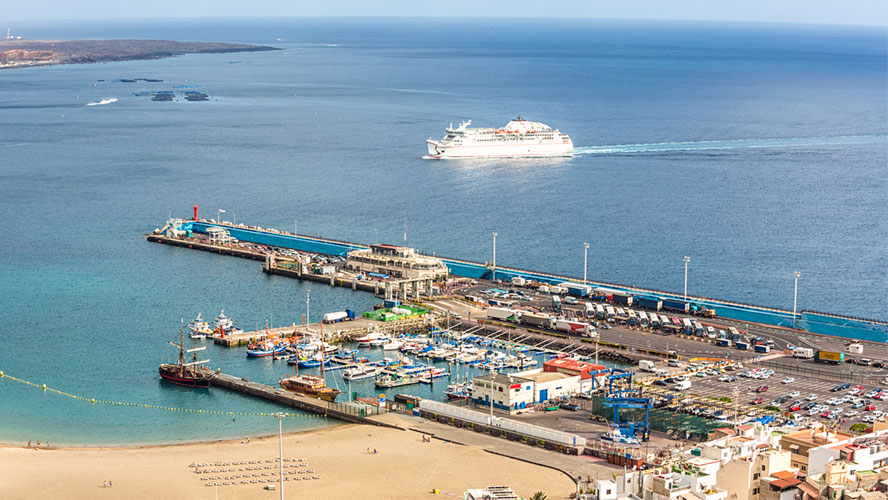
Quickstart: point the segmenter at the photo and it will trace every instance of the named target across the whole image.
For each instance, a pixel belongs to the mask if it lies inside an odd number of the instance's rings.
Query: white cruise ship
[[[460,158],[504,158],[527,157],[550,157],[571,156],[573,152],[573,145],[569,136],[542,123],[528,121],[518,117],[501,128],[468,128],[472,120],[460,123],[460,127],[445,129],[446,135],[439,141],[427,140],[428,154],[427,158],[441,159]]]

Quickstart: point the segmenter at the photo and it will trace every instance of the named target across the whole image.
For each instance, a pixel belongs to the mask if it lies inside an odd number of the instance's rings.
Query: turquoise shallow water
[[[690,293],[792,308],[792,271],[800,270],[799,307],[870,317],[886,317],[888,242],[888,142],[885,34],[883,30],[805,26],[609,22],[601,21],[266,20],[241,23],[200,20],[80,25],[22,25],[16,29],[34,38],[146,37],[264,43],[285,48],[277,52],[188,56],[158,60],[0,71],[0,212],[5,226],[0,244],[0,371],[75,394],[112,400],[226,411],[272,411],[277,408],[216,390],[200,394],[160,385],[155,366],[173,351],[165,342],[176,337],[180,317],[215,316],[222,307],[244,329],[295,322],[304,309],[305,287],[312,288],[312,320],[333,309],[369,309],[375,301],[370,295],[263,275],[257,263],[146,243],[141,235],[161,225],[169,212],[186,217],[195,202],[208,218],[221,208],[252,224],[289,229],[297,218],[300,232],[362,242],[401,241],[405,215],[410,245],[443,255],[488,261],[491,231],[499,232],[497,258],[502,264],[582,276],[582,243],[590,240],[589,276],[599,280],[681,290],[684,255],[691,255]],[[194,416],[122,407],[93,406],[0,380],[0,442],[46,441],[71,444],[170,442],[273,433],[272,419]],[[471,117],[476,125],[499,126],[518,113],[568,131],[581,154],[565,160],[442,162],[422,160],[426,137],[439,137],[447,124]],[[224,370],[259,380],[276,381],[278,367],[214,348],[208,354]],[[185,84],[209,93],[211,101],[156,103],[133,92],[176,89]],[[121,78],[161,78],[162,84],[113,82]],[[318,420],[292,420],[290,430],[318,425]],[[113,96],[117,103],[85,106]]]

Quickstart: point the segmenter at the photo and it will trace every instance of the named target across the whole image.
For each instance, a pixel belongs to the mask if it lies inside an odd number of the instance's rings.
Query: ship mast
[[[325,358],[325,336],[323,326],[323,322],[321,322],[321,365],[322,379],[325,387],[326,387],[325,370],[325,362],[324,364]]]

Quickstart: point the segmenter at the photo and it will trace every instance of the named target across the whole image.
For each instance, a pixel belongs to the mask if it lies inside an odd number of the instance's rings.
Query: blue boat
[[[255,343],[249,345],[246,351],[247,357],[265,357],[284,353],[288,347],[288,343],[284,341],[276,341],[278,342],[268,340]]]
[[[312,358],[308,359],[300,359],[297,363],[300,368],[315,368],[321,366],[321,361],[313,356]],[[324,359],[324,365],[327,366],[332,358],[328,357]]]

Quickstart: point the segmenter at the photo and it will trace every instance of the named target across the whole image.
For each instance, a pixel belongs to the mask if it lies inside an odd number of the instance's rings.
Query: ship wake
[[[574,156],[609,155],[672,152],[683,152],[742,149],[772,148],[813,147],[836,145],[873,143],[886,141],[887,135],[853,135],[847,136],[804,138],[757,139],[674,142],[609,145],[582,147],[575,147]]]

